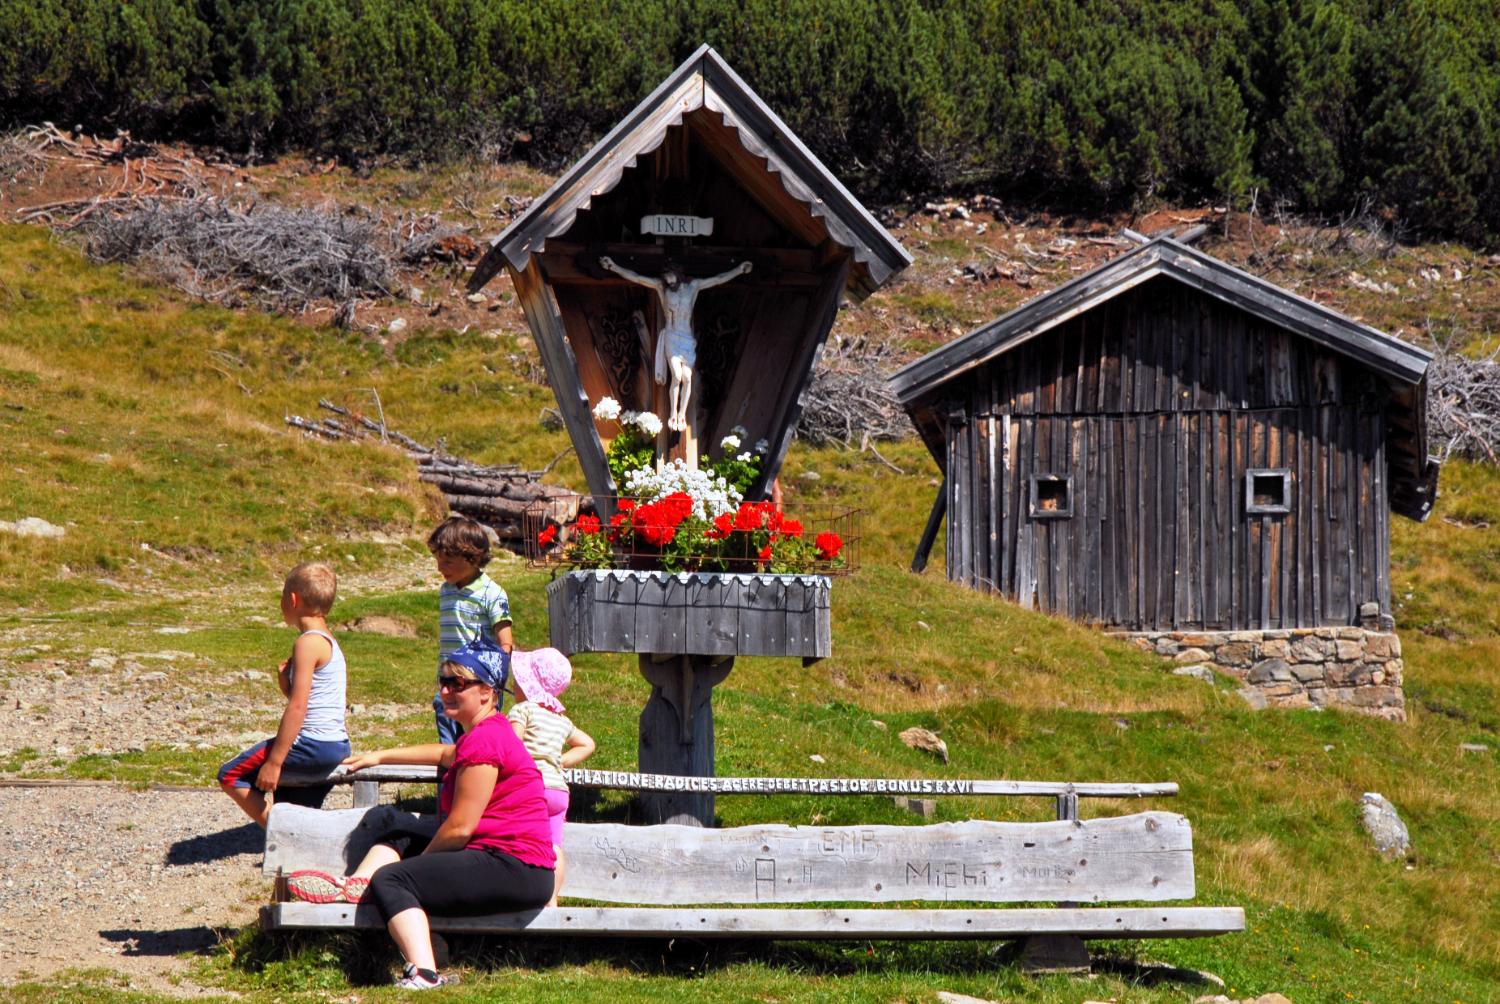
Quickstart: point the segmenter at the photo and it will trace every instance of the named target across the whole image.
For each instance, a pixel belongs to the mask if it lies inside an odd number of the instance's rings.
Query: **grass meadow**
[[[1411,721],[1399,725],[1329,711],[1250,712],[1229,686],[1170,676],[1161,662],[1084,627],[1030,613],[946,583],[940,552],[922,576],[906,571],[936,486],[937,467],[914,440],[880,447],[899,475],[869,454],[794,446],[783,475],[788,505],[831,500],[863,509],[860,571],[834,583],[834,657],[809,667],[745,658],[715,694],[719,773],[1180,782],[1181,795],[1149,806],[1183,813],[1194,823],[1199,904],[1244,906],[1248,932],[1214,939],[1106,944],[1103,970],[1088,980],[1026,977],[994,944],[730,944],[493,941],[456,946],[465,981],[442,1000],[629,1001],[934,1001],[939,989],[1002,1001],[1189,1001],[1212,988],[1140,978],[1144,959],[1217,973],[1232,998],[1279,991],[1298,1004],[1313,1002],[1486,1002],[1500,998],[1500,471],[1457,462],[1446,465],[1438,510],[1425,525],[1395,520],[1393,567]],[[523,341],[418,329],[397,346],[283,318],[198,305],[115,268],[94,267],[35,228],[4,227],[0,242],[0,519],[37,515],[68,528],[60,541],[0,535],[0,629],[46,621],[59,654],[86,657],[100,643],[125,652],[163,626],[186,629],[171,642],[213,668],[273,666],[287,639],[271,615],[284,568],[319,555],[353,583],[330,619],[381,613],[416,624],[417,638],[347,634],[351,702],[398,709],[354,728],[357,749],[423,737],[429,732],[435,580],[420,581],[425,531],[442,515],[442,502],[401,455],[384,448],[310,442],[283,426],[286,413],[314,414],[320,397],[366,409],[375,388],[393,426],[478,461],[543,466],[568,444],[538,421],[551,390],[525,380],[507,357],[532,352]],[[194,980],[227,998],[256,1001],[389,1001],[394,954],[383,937],[272,937],[247,927],[195,963]],[[633,768],[638,710],[649,692],[629,656],[579,656],[569,710],[600,742],[592,767]],[[59,759],[21,750],[0,766],[11,774],[211,783],[212,769],[235,749],[223,747]],[[717,800],[723,824],[913,822],[877,797],[728,797]],[[11,989],[21,1003],[162,1001],[108,972],[86,969]],[[505,559],[493,569],[511,595],[521,647],[545,643],[545,573]],[[1400,808],[1414,847],[1408,860],[1381,860],[1359,826],[1362,792],[1381,791]],[[937,818],[1048,819],[1045,799],[940,799]],[[947,766],[895,738],[910,724],[938,731],[953,753]],[[1133,811],[1140,805],[1085,801],[1086,816]],[[555,476],[581,487],[577,468],[564,460]],[[185,683],[186,666],[166,667],[172,682]]]

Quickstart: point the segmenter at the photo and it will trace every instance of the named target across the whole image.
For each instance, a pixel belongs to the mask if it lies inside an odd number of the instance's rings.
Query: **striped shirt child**
[[[481,640],[499,645],[499,631],[513,623],[505,590],[481,571],[474,579],[460,586],[447,582],[440,587],[439,600],[440,639],[437,670],[441,674],[444,654]],[[439,741],[448,744],[454,744],[463,729],[444,714],[440,693],[434,695],[433,704]]]

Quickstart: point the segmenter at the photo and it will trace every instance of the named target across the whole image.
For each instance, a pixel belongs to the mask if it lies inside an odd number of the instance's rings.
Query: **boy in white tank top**
[[[268,796],[277,791],[282,770],[325,773],[351,754],[344,719],[347,669],[341,649],[328,631],[326,616],[336,598],[336,577],[331,567],[321,563],[302,563],[286,575],[280,607],[285,622],[299,631],[290,659],[283,662],[278,673],[278,686],[288,702],[275,737],[257,744],[221,766],[218,777],[222,789],[252,818],[264,828],[269,812]],[[275,795],[275,799],[320,808],[331,786],[289,788]]]

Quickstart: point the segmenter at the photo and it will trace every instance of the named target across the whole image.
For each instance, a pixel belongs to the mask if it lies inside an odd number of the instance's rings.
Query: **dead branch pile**
[[[99,168],[119,166],[107,190],[93,197],[58,201],[19,208],[16,219],[20,222],[43,222],[57,230],[69,230],[103,212],[115,212],[132,208],[145,198],[163,201],[189,201],[202,197],[211,187],[205,180],[206,174],[223,169],[212,168],[195,157],[162,155],[155,147],[134,141],[126,131],[109,140],[65,133],[48,122],[11,137],[11,159],[26,157],[39,160],[42,164],[67,162]]]
[[[1428,421],[1432,454],[1441,460],[1456,456],[1500,464],[1500,347],[1478,358],[1461,355],[1447,342],[1439,341],[1435,357],[1428,370]]]
[[[1400,234],[1397,227],[1382,217],[1369,197],[1361,197],[1346,215],[1326,220],[1319,220],[1296,215],[1289,211],[1287,202],[1279,200],[1272,206],[1270,217],[1276,228],[1276,240],[1263,252],[1258,247],[1255,252],[1271,259],[1285,256],[1306,262],[1308,254],[1341,256],[1336,267],[1343,269],[1364,267],[1373,260],[1389,258],[1398,245]],[[1249,230],[1251,241],[1255,243],[1255,228]],[[1251,216],[1256,213],[1252,205]]]
[[[476,241],[435,214],[408,214],[392,222],[378,214],[344,211],[336,207],[288,208],[252,200],[229,200],[234,169],[186,156],[174,156],[135,141],[124,131],[111,140],[65,132],[48,123],[0,138],[0,178],[43,173],[50,163],[65,163],[106,172],[107,188],[98,195],[21,207],[15,218],[84,234],[87,252],[96,260],[139,262],[191,295],[216,302],[236,302],[243,296],[262,306],[279,310],[302,310],[317,301],[331,299],[351,318],[357,297],[391,295],[398,265],[472,261],[483,251]]]
[[[863,339],[833,339],[825,348],[806,393],[803,411],[796,430],[798,438],[817,445],[838,444],[849,447],[875,440],[895,440],[911,435],[912,427],[908,416],[889,387],[887,378],[901,360],[892,346]]]
[[[15,131],[0,137],[0,181],[15,183],[24,178],[39,177],[46,173],[47,159],[26,131]]]
[[[557,523],[571,522],[577,515],[580,497],[564,488],[539,482],[551,467],[538,471],[522,470],[518,465],[484,466],[448,454],[441,444],[427,446],[371,418],[322,399],[319,407],[334,414],[316,421],[293,415],[286,416],[285,423],[311,436],[334,441],[387,442],[400,448],[417,462],[420,480],[438,487],[452,512],[468,516],[493,529],[504,547],[525,554],[524,516],[530,508],[534,514],[539,508]]]
[[[276,309],[295,310],[327,297],[343,303],[358,294],[388,295],[394,283],[394,270],[379,233],[378,219],[323,209],[288,208],[259,202],[242,209],[210,195],[187,201],[147,198],[120,214],[98,214],[86,223],[88,254],[97,261],[142,261],[160,269],[171,282],[193,295],[215,301],[233,300],[242,289],[258,302]]]
[[[397,257],[404,264],[417,265],[433,262],[460,262],[473,260],[482,253],[479,244],[457,227],[444,221],[436,214],[412,215],[397,222],[393,238]]]

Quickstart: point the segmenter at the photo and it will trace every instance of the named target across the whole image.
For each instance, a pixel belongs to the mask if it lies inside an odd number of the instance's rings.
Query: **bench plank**
[[[436,817],[421,816],[384,805],[363,809],[326,811],[288,804],[274,804],[269,816],[262,870],[267,877],[313,867],[340,875],[352,872],[376,839],[398,826],[429,834],[436,831]]]
[[[668,825],[644,827],[607,823],[569,823],[564,835],[569,864],[565,895],[614,903],[653,904],[950,901],[1003,902],[1060,901],[1085,903],[1190,899],[1195,894],[1190,828],[1186,818],[1173,813],[1150,812],[1110,818],[1030,823],[974,821],[917,826],[830,827],[765,825],[718,829]],[[266,874],[303,868],[349,871],[378,834],[395,825],[432,828],[432,819],[385,807],[327,812],[280,804],[272,810],[264,863]]]
[[[431,917],[431,929],[445,933],[667,937],[753,937],[811,939],[853,938],[896,939],[1001,939],[1038,935],[1071,935],[1087,939],[1210,936],[1245,930],[1243,909],[1231,907],[1108,908],[908,909],[662,909],[607,907],[558,907],[518,913],[460,918]],[[263,923],[271,929],[383,928],[378,912],[370,905],[283,903],[263,908]]]
[[[1027,781],[956,779],[701,777],[573,768],[562,771],[570,785],[588,788],[720,794],[942,795],[1047,796],[1074,794],[1080,797],[1162,797],[1178,795],[1177,783]],[[280,783],[290,787],[361,781],[404,783],[436,783],[439,771],[432,767],[385,765],[350,774],[341,766],[325,775],[285,772]]]
[[[611,824],[569,824],[564,835],[569,865],[565,892],[567,896],[618,903],[678,904],[939,901],[1022,902],[1042,901],[1105,902],[1189,899],[1195,894],[1190,829],[1185,817],[1168,813],[1144,813],[1077,822],[1006,823],[981,821],[914,826],[858,826],[834,827],[763,825],[718,829],[666,825],[646,828]]]

